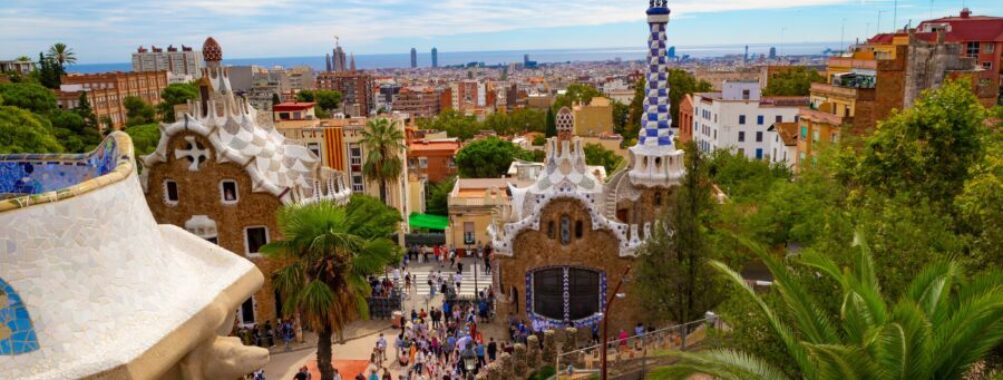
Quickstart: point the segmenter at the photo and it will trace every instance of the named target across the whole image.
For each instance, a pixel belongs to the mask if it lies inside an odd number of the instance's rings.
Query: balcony
[[[829,59],[828,66],[832,67],[866,69],[877,70],[877,60],[867,60],[839,57],[834,57]]]
[[[841,125],[845,122],[848,123],[852,121],[852,118],[848,117],[843,117],[829,113],[807,108],[802,108],[799,113],[800,119],[815,123],[822,123],[837,126]]]
[[[847,87],[832,85],[821,83],[813,83],[811,86],[810,91],[813,96],[828,97],[839,97],[860,100],[875,100],[875,91],[873,87],[869,88],[863,88]]]

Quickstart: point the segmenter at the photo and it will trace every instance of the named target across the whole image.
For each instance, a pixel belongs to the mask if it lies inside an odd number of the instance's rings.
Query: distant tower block
[[[574,129],[574,117],[572,111],[567,107],[562,107],[555,116],[555,121],[558,139],[562,141],[569,140],[573,137]]]
[[[683,152],[674,146],[671,123],[667,63],[667,44],[666,29],[669,19],[670,12],[665,0],[652,0],[646,13],[650,30],[648,44],[648,67],[644,103],[644,112],[641,122],[637,144],[630,148],[631,168],[629,175],[632,183],[642,186],[674,186],[684,174],[683,163]]]
[[[437,48],[433,47],[431,50],[431,57],[432,67],[436,69],[439,65],[438,64],[438,53]]]

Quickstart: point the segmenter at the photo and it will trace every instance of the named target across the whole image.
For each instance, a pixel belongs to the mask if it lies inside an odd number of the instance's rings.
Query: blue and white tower
[[[683,151],[674,146],[671,122],[667,62],[668,63],[666,29],[670,14],[666,0],[650,0],[647,18],[650,29],[648,44],[648,69],[646,77],[644,108],[637,144],[629,149],[631,158],[631,165],[629,176],[633,184],[644,186],[674,186],[684,174]]]

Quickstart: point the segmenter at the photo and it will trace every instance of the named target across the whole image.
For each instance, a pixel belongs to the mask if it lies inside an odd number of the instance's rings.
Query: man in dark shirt
[[[497,345],[493,337],[491,337],[489,343],[487,347],[488,358],[490,362],[494,362],[496,358],[497,350],[498,350]]]

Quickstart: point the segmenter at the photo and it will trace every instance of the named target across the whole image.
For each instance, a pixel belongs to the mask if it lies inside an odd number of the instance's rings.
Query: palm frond
[[[679,357],[681,361],[671,366],[660,369],[656,376],[661,379],[686,379],[695,374],[706,374],[722,380],[781,380],[790,378],[783,371],[763,360],[742,352],[731,350],[709,350],[697,353],[682,352],[680,351],[672,352],[668,355]]]

